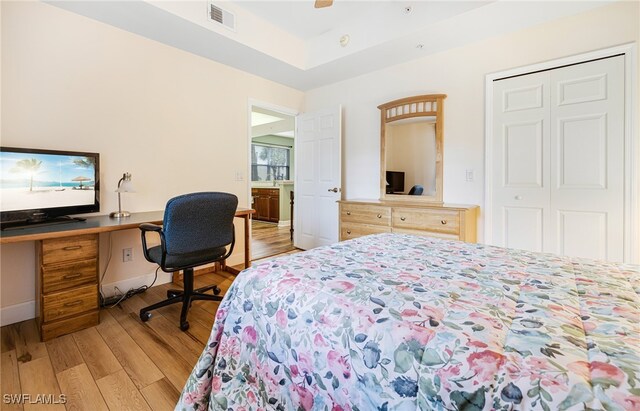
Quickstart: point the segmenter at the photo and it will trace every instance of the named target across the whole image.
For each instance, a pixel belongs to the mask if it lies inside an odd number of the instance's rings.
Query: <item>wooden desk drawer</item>
[[[90,260],[56,266],[47,266],[42,268],[42,289],[43,293],[48,293],[82,285],[92,283],[97,284],[97,259],[90,259]]]
[[[372,225],[380,225],[389,226],[391,221],[391,210],[389,207],[369,205],[364,205],[342,204],[340,212],[340,217],[342,222],[357,223]]]
[[[449,234],[458,235],[460,230],[460,222],[459,211],[442,209],[423,209],[401,208],[394,208],[392,226],[395,228],[401,228],[413,230],[424,230]]]
[[[98,235],[90,234],[88,235],[42,240],[42,264],[44,265],[82,259],[86,259],[97,258],[98,252]]]
[[[99,310],[95,309],[93,311],[69,318],[66,318],[52,323],[42,324],[41,331],[41,335],[43,342],[57,337],[63,335],[94,326],[99,325]]]
[[[386,226],[373,225],[361,224],[341,224],[341,230],[340,237],[341,241],[356,238],[367,235],[372,234],[391,232],[391,228]]]
[[[94,310],[98,308],[98,293],[96,283],[71,290],[49,294],[43,296],[43,322],[48,322],[64,318],[90,310]]]

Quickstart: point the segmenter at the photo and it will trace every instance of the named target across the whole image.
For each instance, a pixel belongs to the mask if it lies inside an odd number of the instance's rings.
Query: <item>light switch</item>
[[[469,182],[473,182],[474,180],[474,170],[472,169],[466,169],[466,181]]]

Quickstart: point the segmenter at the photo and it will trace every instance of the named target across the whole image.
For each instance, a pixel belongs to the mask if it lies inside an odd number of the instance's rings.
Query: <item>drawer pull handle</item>
[[[350,213],[352,212],[348,211],[345,213],[350,216],[352,214]]]
[[[441,224],[446,225],[447,223],[447,221],[445,220],[441,220]]]
[[[377,218],[380,218],[378,219],[382,218],[382,215],[381,214],[377,214]]]
[[[351,235],[349,234],[351,234],[351,230],[347,230],[347,234]]]
[[[77,250],[82,248],[82,246],[78,245],[74,245],[76,246],[68,246],[63,248],[64,251],[68,251]]]
[[[75,300],[77,301],[69,302],[65,303],[64,306],[65,307],[71,307],[80,305],[84,302],[81,300]]]
[[[82,273],[75,273],[71,274],[68,274],[62,277],[64,278],[62,279],[69,280],[81,277],[82,275]]]
[[[405,221],[406,219],[406,217],[400,217],[401,222],[402,221]]]

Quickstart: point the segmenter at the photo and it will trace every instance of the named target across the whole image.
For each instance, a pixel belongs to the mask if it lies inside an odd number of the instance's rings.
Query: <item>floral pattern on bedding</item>
[[[640,270],[636,266],[562,257],[410,235],[383,234],[364,237],[258,264],[239,274],[218,309],[210,340],[185,386],[176,409],[245,410],[503,410],[522,409],[553,410],[640,410]]]

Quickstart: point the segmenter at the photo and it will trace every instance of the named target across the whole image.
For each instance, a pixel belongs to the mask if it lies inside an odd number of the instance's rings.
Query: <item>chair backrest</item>
[[[419,185],[414,185],[410,190],[408,194],[409,195],[422,195],[424,190],[423,186]]]
[[[233,221],[238,202],[237,197],[233,194],[217,192],[198,192],[174,197],[167,202],[164,215],[163,228],[167,253],[172,255],[196,252],[228,245],[233,241],[234,237]]]

